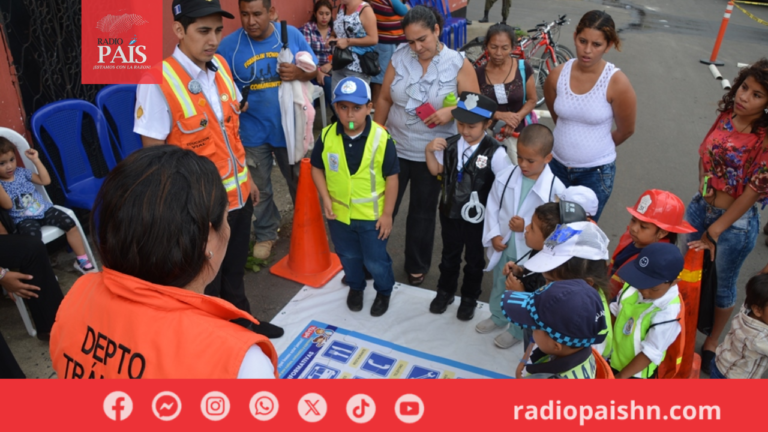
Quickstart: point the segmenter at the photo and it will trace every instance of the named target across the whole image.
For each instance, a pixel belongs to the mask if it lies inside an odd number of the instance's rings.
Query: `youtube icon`
[[[400,415],[418,415],[420,412],[420,408],[418,402],[401,402],[400,407]]]
[[[424,404],[418,396],[411,394],[407,394],[400,397],[395,404],[395,412],[399,420],[405,423],[414,423],[420,420],[424,413]]]

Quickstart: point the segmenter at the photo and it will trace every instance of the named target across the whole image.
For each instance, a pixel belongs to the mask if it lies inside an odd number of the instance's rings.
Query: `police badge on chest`
[[[477,169],[481,169],[485,168],[488,164],[488,156],[480,155],[478,155],[475,162]]]
[[[339,168],[339,156],[340,155],[332,153],[328,155],[328,162],[330,170],[334,172],[338,172]]]

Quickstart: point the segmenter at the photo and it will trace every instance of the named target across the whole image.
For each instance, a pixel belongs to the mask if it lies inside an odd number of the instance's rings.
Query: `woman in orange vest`
[[[92,218],[93,236],[105,270],[79,278],[61,304],[51,333],[50,350],[53,366],[60,378],[276,378],[276,353],[269,339],[232,322],[236,318],[258,323],[250,314],[219,298],[204,295],[204,289],[217,275],[227,249],[230,233],[227,217],[229,201],[216,166],[210,160],[175,146],[158,146],[135,151],[108,174],[96,199]]]

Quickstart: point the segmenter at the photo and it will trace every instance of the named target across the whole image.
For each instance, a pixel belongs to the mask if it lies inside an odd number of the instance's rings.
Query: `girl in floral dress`
[[[768,60],[764,58],[739,73],[732,88],[723,98],[720,104],[718,117],[699,148],[699,191],[693,198],[686,211],[686,219],[698,232],[689,235],[688,246],[697,249],[708,249],[715,254],[715,263],[717,271],[717,286],[713,329],[702,346],[702,370],[707,374],[721,334],[732,313],[737,297],[736,283],[741,268],[747,256],[754,247],[759,229],[758,201],[764,207],[768,202]]]

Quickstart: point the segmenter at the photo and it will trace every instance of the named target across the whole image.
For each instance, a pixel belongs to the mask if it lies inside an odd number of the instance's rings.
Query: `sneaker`
[[[266,240],[268,241],[258,242],[254,245],[253,252],[253,257],[258,259],[265,260],[269,258],[271,254],[272,248],[276,240]]]
[[[347,301],[347,305],[350,310],[354,312],[362,311],[363,303],[364,291],[360,290],[354,290],[350,289],[348,294]]]
[[[386,296],[377,293],[377,295],[371,308],[370,313],[372,316],[377,317],[382,316],[388,309],[390,298],[390,296]]]
[[[284,335],[284,331],[281,327],[274,325],[269,322],[265,320],[259,320],[260,324],[257,325],[251,322],[249,324],[247,328],[255,333],[260,334],[270,339],[275,339]]]
[[[515,345],[521,341],[517,339],[511,334],[507,330],[497,335],[494,339],[494,344],[498,347],[502,349],[506,349],[510,348]]]
[[[477,305],[477,300],[473,299],[467,298],[462,297],[457,313],[457,319],[464,321],[469,321],[474,317],[474,313]]]
[[[489,333],[495,330],[508,327],[508,325],[502,326],[498,326],[493,319],[490,317],[478,323],[475,328],[478,333],[482,334]]]
[[[445,312],[448,306],[454,302],[454,295],[448,293],[443,291],[438,290],[435,298],[430,304],[429,312],[436,314],[441,314]]]
[[[94,267],[91,262],[87,259],[81,259],[83,260],[77,259],[74,264],[74,268],[79,271],[83,274],[92,273],[96,271]]]

